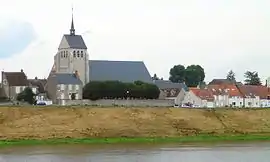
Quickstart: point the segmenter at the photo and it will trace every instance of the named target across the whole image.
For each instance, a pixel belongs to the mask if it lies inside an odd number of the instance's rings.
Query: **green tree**
[[[200,83],[204,81],[205,76],[204,69],[199,65],[191,65],[187,67],[185,71],[186,71],[185,74],[185,84],[189,87],[195,87],[199,85]]]
[[[185,67],[182,65],[175,65],[174,67],[170,69],[170,75],[169,80],[176,83],[181,83],[185,81],[185,72],[186,74]]]
[[[235,73],[231,70],[230,70],[227,75],[226,78],[228,80],[234,82],[236,82],[235,75]]]
[[[34,104],[35,102],[34,95],[35,97],[35,95],[30,87],[26,87],[22,92],[17,95],[17,100],[20,101],[24,101],[29,103],[30,104]]]
[[[248,85],[260,85],[262,84],[260,79],[258,75],[258,72],[254,71],[253,72],[249,71],[247,71],[246,73],[245,71],[244,77],[246,78],[245,80],[245,84]]]

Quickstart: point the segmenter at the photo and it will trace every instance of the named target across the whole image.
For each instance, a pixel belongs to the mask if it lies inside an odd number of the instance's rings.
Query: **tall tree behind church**
[[[205,73],[203,68],[199,65],[191,65],[186,68],[182,65],[175,65],[174,67],[170,69],[170,75],[169,80],[176,83],[181,83],[185,82],[186,85],[190,87],[195,87],[197,86],[204,81],[205,77]]]
[[[235,75],[235,73],[231,70],[230,70],[227,75],[226,79],[233,82],[236,82]]]
[[[258,72],[254,71],[253,72],[249,71],[247,71],[246,73],[245,71],[244,77],[246,78],[245,80],[245,84],[248,85],[260,85],[262,84],[260,79],[258,75]]]

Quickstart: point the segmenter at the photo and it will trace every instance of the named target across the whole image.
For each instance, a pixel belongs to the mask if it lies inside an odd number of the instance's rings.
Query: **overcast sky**
[[[237,80],[243,80],[243,73],[247,70],[258,71],[263,81],[270,75],[270,44],[270,0],[264,0],[75,0],[0,0],[0,69],[7,71],[18,71],[23,68],[29,78],[38,77],[47,77],[53,63],[53,59],[63,34],[69,33],[71,18],[71,8],[73,3],[74,9],[75,28],[77,34],[82,34],[88,48],[90,59],[119,60],[143,60],[151,74],[157,73],[160,77],[168,78],[170,68],[177,64],[187,65],[198,64],[205,68],[207,82],[215,78],[224,78],[230,69],[235,70]]]

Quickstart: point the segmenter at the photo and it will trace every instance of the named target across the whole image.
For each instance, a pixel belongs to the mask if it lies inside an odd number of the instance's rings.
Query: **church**
[[[71,26],[69,34],[64,34],[61,41],[57,52],[54,57],[54,63],[48,78],[46,89],[53,101],[56,101],[56,99],[70,99],[71,94],[76,93],[76,99],[82,99],[82,87],[89,82],[94,81],[104,81],[115,80],[123,82],[133,82],[139,80],[148,83],[153,83],[151,76],[143,61],[120,61],[98,60],[91,60],[91,54],[88,53],[86,45],[81,35],[77,35],[75,31],[74,21],[72,16]]]

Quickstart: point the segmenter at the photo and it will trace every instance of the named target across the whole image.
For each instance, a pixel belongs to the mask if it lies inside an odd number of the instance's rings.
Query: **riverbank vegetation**
[[[38,139],[4,140],[0,140],[0,147],[6,146],[19,145],[51,145],[74,144],[158,144],[167,143],[165,144],[174,143],[183,144],[190,143],[188,144],[195,143],[205,143],[228,142],[247,142],[254,141],[258,142],[265,141],[270,141],[270,136],[266,135],[225,135],[221,136],[205,135],[199,135],[197,136],[175,137],[160,138],[156,137],[134,138],[85,138],[76,139],[74,138],[54,139],[44,139],[42,140]]]
[[[270,109],[195,109],[173,108],[135,108],[113,107],[109,108],[85,107],[57,107],[50,106],[46,107],[0,107],[0,144],[19,143],[70,143],[106,143],[123,142],[121,141],[134,142],[160,142],[165,141],[180,142],[184,141],[191,142],[210,141],[237,140],[268,140],[270,133]]]

